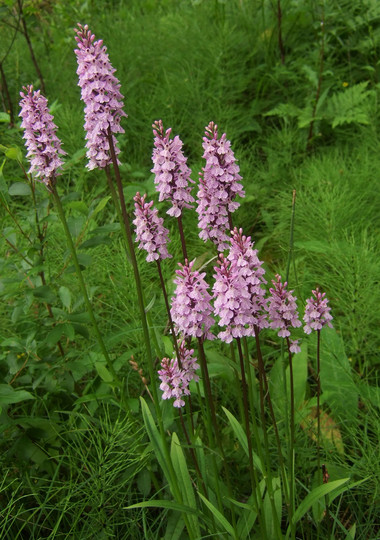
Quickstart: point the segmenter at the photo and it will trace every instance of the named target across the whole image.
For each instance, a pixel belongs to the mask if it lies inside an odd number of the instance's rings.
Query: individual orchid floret
[[[254,334],[254,326],[255,320],[252,311],[252,307],[251,296],[244,278],[236,265],[220,254],[219,259],[219,266],[214,268],[216,273],[213,291],[215,300],[214,305],[214,314],[219,317],[219,326],[225,327],[225,330],[219,332],[218,336],[223,342],[230,343],[235,338],[252,335]]]
[[[225,133],[219,138],[217,126],[213,121],[206,128],[202,144],[204,151],[203,158],[207,160],[200,176],[199,189],[197,195],[198,199],[197,212],[199,216],[198,221],[198,226],[201,230],[199,236],[205,241],[209,239],[216,244],[218,250],[222,251],[228,248],[228,233],[231,228],[231,220],[230,215],[241,205],[235,200],[237,195],[244,197],[245,193],[242,186],[239,182],[241,178],[234,154],[232,150],[230,141],[226,139]]]
[[[306,301],[305,313],[303,319],[305,321],[304,332],[309,335],[314,330],[319,331],[326,325],[333,329],[333,327],[330,321],[334,318],[330,315],[331,308],[327,306],[329,300],[325,297],[326,293],[321,293],[318,288],[312,291],[313,296]]]
[[[135,225],[136,237],[136,242],[140,242],[138,247],[145,250],[148,254],[146,258],[147,263],[156,260],[161,260],[172,257],[168,252],[167,247],[169,231],[163,225],[163,219],[158,216],[158,210],[153,207],[154,201],[146,203],[146,193],[142,196],[137,192],[134,198],[135,204],[135,218],[132,223]]]
[[[123,100],[124,98],[120,91],[120,83],[114,74],[116,70],[111,65],[107,51],[102,40],[95,40],[95,35],[91,33],[87,25],[83,26],[78,24],[76,39],[78,48],[75,49],[78,65],[77,73],[79,78],[79,85],[81,89],[81,97],[85,104],[85,121],[84,128],[86,132],[88,169],[103,168],[112,163],[109,136],[110,132],[112,135],[113,145],[116,157],[120,152],[114,133],[125,133],[120,124],[121,118],[127,116],[123,109],[124,105]]]
[[[162,399],[167,399],[176,398],[172,406],[179,408],[184,406],[185,402],[182,396],[190,395],[189,384],[191,380],[200,381],[196,371],[199,367],[197,360],[193,355],[194,349],[187,349],[183,340],[179,347],[179,354],[181,362],[181,370],[176,356],[172,359],[164,358],[161,363],[161,370],[157,371],[161,381],[160,388],[163,392]]]
[[[61,142],[56,134],[57,127],[53,121],[53,117],[49,112],[47,99],[42,95],[39,90],[33,92],[33,85],[22,87],[25,92],[19,92],[22,99],[20,102],[21,111],[19,115],[22,119],[21,127],[24,131],[25,144],[28,150],[27,157],[30,162],[30,168],[28,172],[33,174],[36,179],[49,187],[54,185],[56,181],[56,177],[60,174],[59,170],[63,163],[59,156],[67,154],[61,148]]]
[[[192,208],[191,204],[195,201],[191,194],[191,188],[190,184],[195,182],[190,177],[191,172],[190,168],[186,165],[187,160],[182,151],[182,142],[177,135],[172,140],[170,137],[172,129],[168,128],[165,133],[161,119],[153,124],[153,132],[155,136],[152,159],[154,166],[151,171],[155,176],[154,182],[159,193],[159,201],[169,200],[173,206],[166,212],[170,215],[177,218],[181,216],[183,208]]]
[[[253,243],[250,237],[244,236],[242,229],[235,228],[231,232],[230,249],[227,258],[239,273],[249,294],[251,305],[250,309],[252,317],[252,323],[259,331],[268,326],[267,318],[267,301],[265,298],[266,292],[264,285],[267,283],[264,277],[265,271],[262,267],[263,263],[258,257],[258,250],[253,248]]]
[[[278,336],[284,338],[289,338],[291,334],[290,329],[300,327],[302,324],[299,318],[296,302],[297,298],[292,295],[293,291],[287,291],[287,282],[283,283],[280,275],[276,274],[276,279],[272,280],[273,288],[270,288],[270,295],[268,305],[268,312],[270,320],[270,327],[273,329],[279,329]],[[290,347],[291,352],[299,352],[298,341],[293,340]]]
[[[213,339],[214,337],[210,330],[215,321],[211,315],[213,310],[210,302],[211,296],[208,292],[209,287],[205,280],[205,272],[201,273],[193,269],[195,260],[189,263],[186,259],[185,266],[179,263],[180,269],[176,271],[177,276],[174,282],[176,286],[175,292],[172,301],[171,315],[177,331],[183,334],[185,338],[190,337],[194,337],[203,339]]]

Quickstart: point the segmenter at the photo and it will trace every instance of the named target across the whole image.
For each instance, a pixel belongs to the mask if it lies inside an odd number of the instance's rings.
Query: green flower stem
[[[165,305],[167,312],[169,323],[170,330],[172,335],[173,342],[176,354],[179,367],[182,369],[182,367],[179,350],[177,337],[175,331],[173,322],[167,293],[165,283],[162,272],[160,260],[156,260],[157,270],[159,275],[160,283],[164,298]]]
[[[241,388],[242,386],[243,402],[244,413],[245,429],[247,438],[248,448],[249,467],[250,479],[251,477],[252,492],[254,495],[255,510],[260,517],[261,522],[261,516],[257,496],[257,488],[258,484],[256,472],[254,467],[253,458],[252,440],[250,427],[249,414],[249,407],[247,385],[245,374],[244,362],[240,338],[236,338],[236,341],[238,350],[240,366],[242,381]]]
[[[125,228],[125,235],[133,270],[137,294],[144,339],[148,360],[148,367],[156,412],[161,424],[162,422],[158,396],[155,380],[155,375],[152,352],[150,342],[150,338],[145,310],[142,286],[135,252],[130,223],[130,218],[126,206],[121,178],[111,132],[110,128],[108,128],[108,138],[110,145],[110,150],[120,204],[122,217],[122,222]]]
[[[255,324],[254,329],[258,361],[259,375],[260,405],[262,424],[266,454],[269,459],[269,447],[265,416],[265,407],[264,402],[266,398],[269,407],[272,423],[274,430],[277,446],[279,462],[285,499],[288,503],[289,497],[287,483],[287,476],[285,471],[284,462],[278,430],[271,399],[261,351],[259,336],[259,329]],[[267,470],[268,480],[267,484],[269,497],[272,505],[272,497],[274,501],[272,475],[269,460],[267,463]],[[276,517],[275,524],[279,527],[278,517],[275,506],[271,506]],[[281,531],[282,530],[278,530],[279,538],[282,538]]]
[[[68,226],[65,216],[61,201],[54,185],[50,185],[49,187],[54,199],[66,236],[68,245],[70,250],[80,286],[85,303],[97,340],[107,364],[108,368],[112,375],[116,384],[120,385],[119,381],[99,330],[88,295],[82,272],[80,267],[75,248]]]
[[[188,261],[188,256],[187,251],[185,237],[183,229],[182,219],[182,215],[178,216],[177,220],[180,236],[182,249],[184,260],[185,263],[187,259]]]
[[[256,411],[256,404],[258,401],[254,395],[255,383],[253,380],[251,366],[249,359],[249,355],[247,338],[244,336],[243,341],[245,364],[245,368],[248,381],[248,394],[251,411],[251,416],[253,435],[256,444],[257,452],[262,464],[264,478],[268,477],[266,461],[267,461],[268,453],[264,457],[261,441],[259,434],[255,411]],[[265,515],[263,505],[263,499],[262,499],[258,480],[256,480],[258,501],[261,513],[260,515],[262,532],[265,538],[266,534],[266,530]],[[254,469],[255,476],[257,476],[256,469]]]
[[[317,473],[318,485],[322,484],[321,483],[321,478],[320,455],[320,438],[321,434],[320,415],[320,396],[321,392],[320,377],[320,329],[317,332]]]
[[[216,420],[216,416],[214,403],[212,395],[210,382],[204,350],[201,338],[198,338],[198,348],[203,384],[205,392],[205,396],[207,397],[206,414],[206,429],[210,446],[212,447],[212,454],[211,454],[215,478],[216,482],[215,486],[219,509],[221,511],[223,510],[222,499],[218,479],[219,475],[214,452],[215,445],[214,432],[216,436],[219,433]]]
[[[110,191],[115,208],[117,213],[119,222],[121,226],[121,232],[123,237],[126,256],[129,263],[132,263],[128,248],[128,242],[125,228],[123,225],[123,219],[117,194],[113,184],[109,166],[105,168],[106,173],[107,181]],[[159,345],[155,331],[153,330],[150,335],[151,335],[155,351],[157,355],[161,355],[161,349]],[[150,313],[146,313],[147,322],[149,327],[152,328],[153,324],[151,318]],[[145,304],[145,297],[144,299],[144,306]]]
[[[295,505],[295,486],[294,463],[295,426],[295,418],[294,395],[294,382],[293,369],[292,354],[290,350],[290,340],[286,336],[289,358],[290,386],[290,428],[289,451],[289,460],[288,467],[290,475],[289,484],[289,517],[291,528],[291,536],[292,540],[295,540],[295,523],[293,523],[293,517]]]

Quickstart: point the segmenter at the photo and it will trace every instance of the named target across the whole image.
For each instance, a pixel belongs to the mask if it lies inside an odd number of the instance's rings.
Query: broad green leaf
[[[356,532],[356,523],[354,523],[348,532],[346,536],[346,540],[355,540]]]
[[[244,540],[247,538],[251,538],[250,535],[252,529],[257,519],[258,514],[256,510],[254,510],[253,495],[251,494],[247,502],[248,503],[240,503],[237,501],[231,501],[235,504],[240,507],[245,509],[245,511],[241,513],[237,525],[237,536],[240,540]]]
[[[39,299],[46,303],[50,304],[56,301],[56,296],[52,290],[48,285],[43,285],[34,289],[33,290],[33,295],[34,297]]]
[[[94,236],[93,236],[85,241],[80,245],[80,249],[86,249],[96,247],[100,245],[106,245],[111,243],[112,241],[108,236],[98,235]]]
[[[182,495],[183,503],[195,509],[197,509],[195,497],[183,450],[182,449],[177,434],[174,432],[172,436],[171,449],[171,457],[174,469],[177,475],[178,487]],[[200,532],[198,520],[193,516],[189,516],[189,524],[195,537],[200,537]]]
[[[89,211],[87,205],[84,201],[80,200],[74,200],[66,204],[67,207],[80,213],[84,215],[85,216],[87,216]]]
[[[340,487],[344,484],[347,484],[350,478],[346,478],[331,482],[318,486],[311,491],[300,504],[296,510],[293,516],[293,523],[296,524],[309,510],[313,504],[330,493],[334,490]],[[349,488],[349,485],[345,486],[345,490]]]
[[[358,409],[358,390],[352,376],[352,369],[348,359],[345,353],[342,337],[338,335],[335,330],[326,327],[321,332],[321,351],[320,366],[321,364],[320,376],[322,391],[328,394],[327,401],[333,416],[336,420],[343,419],[351,419],[356,417]]]
[[[90,214],[92,216],[94,216],[103,210],[106,205],[111,197],[112,196],[107,196],[103,198],[102,198],[95,208]]]
[[[269,382],[271,395],[277,422],[284,420],[286,408],[284,405],[287,397],[287,404],[288,414],[290,411],[290,400],[291,396],[290,387],[290,370],[288,364],[285,371],[286,395],[285,393],[282,362],[282,358],[280,356],[276,361],[271,370]],[[307,351],[307,345],[303,344],[301,348],[301,352],[292,356],[294,391],[294,402],[296,414],[296,421],[298,417],[297,410],[301,409],[304,401],[307,383],[307,362],[308,358]],[[287,362],[287,350],[284,353],[284,361]]]
[[[109,371],[104,363],[100,362],[95,362],[95,368],[99,376],[100,376],[103,381],[108,383],[113,381],[113,377],[111,373]]]
[[[81,232],[85,222],[85,220],[84,216],[80,216],[76,217],[70,216],[67,220],[67,222],[70,233],[73,237],[78,237]]]
[[[8,190],[9,195],[12,196],[31,196],[31,189],[29,185],[25,183],[21,182],[18,182],[11,184]]]
[[[10,123],[10,116],[9,114],[4,112],[0,112],[0,122],[3,123]]]
[[[23,155],[20,148],[18,147],[9,147],[5,152],[5,156],[9,159],[20,161],[22,160]]]
[[[272,485],[274,501],[274,507],[276,512],[274,513],[270,499],[268,488],[264,498],[264,506],[263,504],[265,518],[266,528],[268,538],[274,538],[278,537],[277,531],[278,531],[280,527],[281,517],[282,499],[281,482],[279,478],[272,478]],[[266,485],[266,483],[264,479],[260,484]],[[277,519],[277,528],[276,523],[275,519]]]
[[[182,515],[177,512],[170,512],[167,520],[167,524],[165,532],[164,540],[181,540],[183,537],[184,521]]]
[[[72,301],[72,297],[71,292],[66,286],[61,286],[59,289],[58,293],[63,305],[66,309],[70,309]]]
[[[235,434],[239,442],[247,456],[249,456],[247,438],[246,434],[238,420],[234,416],[231,412],[226,409],[227,408],[221,407],[226,415]],[[256,468],[263,474],[263,467],[260,459],[258,455],[253,451],[253,461]]]
[[[232,526],[228,521],[210,501],[204,496],[199,492],[198,493],[199,496],[212,513],[216,521],[221,525],[222,529],[232,536],[235,540],[239,540],[238,539]]]
[[[0,384],[0,406],[5,406],[27,400],[34,399],[36,398],[28,392],[24,390],[17,390],[13,389],[10,385],[6,384]]]

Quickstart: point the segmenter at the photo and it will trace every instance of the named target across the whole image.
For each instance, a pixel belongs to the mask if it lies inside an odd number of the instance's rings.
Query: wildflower
[[[136,232],[136,242],[140,242],[139,248],[145,250],[148,254],[146,258],[147,263],[156,260],[161,260],[172,257],[167,251],[168,235],[169,231],[163,225],[163,219],[158,216],[158,210],[152,207],[154,202],[145,203],[146,193],[142,196],[137,192],[134,198],[135,204],[135,218],[133,222]]]
[[[163,392],[162,399],[166,400],[174,397],[175,399],[173,406],[179,408],[184,406],[185,402],[182,396],[190,395],[189,384],[193,379],[197,382],[199,378],[195,371],[200,368],[197,362],[197,358],[193,357],[194,349],[187,349],[183,340],[179,347],[179,353],[182,369],[179,368],[177,357],[172,359],[164,358],[161,363],[161,370],[158,371],[159,377],[161,381],[160,388]]]
[[[271,296],[269,297],[268,310],[269,318],[271,319],[270,326],[273,329],[279,329],[278,336],[284,338],[289,338],[291,334],[290,329],[300,327],[302,323],[299,319],[296,302],[297,298],[292,295],[293,291],[287,291],[287,281],[283,285],[279,274],[276,274],[276,279],[272,281],[274,287],[269,289]],[[294,353],[300,352],[300,348],[298,345],[298,340],[292,340],[290,347],[290,351]]]
[[[326,293],[321,293],[318,288],[312,291],[313,296],[306,301],[305,313],[303,319],[305,321],[304,332],[309,335],[314,330],[319,331],[326,325],[333,329],[333,327],[330,321],[334,318],[330,315],[331,308],[327,306],[328,302],[328,298],[325,298]]]
[[[95,37],[87,26],[78,25],[76,40],[79,48],[75,49],[78,65],[77,73],[79,78],[79,85],[81,89],[81,97],[85,104],[85,122],[87,157],[89,161],[87,166],[90,170],[98,167],[103,168],[112,163],[108,133],[111,131],[115,155],[120,153],[114,133],[125,133],[120,124],[121,118],[127,116],[123,109],[123,96],[120,91],[120,83],[114,74],[116,70],[111,65],[107,51],[102,40],[94,41]]]
[[[252,324],[259,330],[266,328],[268,324],[266,319],[267,301],[265,297],[266,292],[264,286],[267,283],[264,277],[265,271],[262,267],[263,263],[257,256],[259,250],[253,249],[253,243],[250,237],[244,236],[242,230],[235,227],[231,234],[230,249],[227,259],[231,261],[232,265],[236,267],[236,271],[239,272],[240,276],[249,295],[251,305],[250,310],[252,318]]]
[[[194,182],[190,177],[191,172],[190,168],[186,165],[187,160],[182,151],[182,142],[178,136],[170,139],[172,128],[166,130],[165,135],[162,121],[160,120],[153,123],[153,132],[155,136],[152,159],[154,166],[151,170],[155,175],[154,181],[159,194],[159,201],[169,200],[173,206],[166,212],[173,217],[180,217],[182,213],[183,208],[192,208],[190,203],[194,202],[189,184]]]
[[[214,306],[215,315],[219,317],[219,326],[226,326],[224,331],[219,332],[218,337],[224,342],[229,343],[234,339],[253,334],[254,318],[252,314],[252,307],[251,296],[243,276],[236,265],[220,254],[219,259],[219,267],[215,267],[216,274],[213,289],[215,301]]]
[[[226,139],[226,133],[218,137],[217,125],[211,122],[206,129],[202,144],[204,151],[203,157],[207,162],[200,175],[199,189],[197,194],[198,200],[197,212],[199,216],[198,221],[198,226],[201,230],[199,236],[205,241],[209,239],[216,244],[218,250],[222,251],[228,248],[228,231],[230,227],[230,214],[236,210],[240,205],[235,199],[237,195],[243,197],[245,193],[240,182],[239,167],[236,162],[230,141]]]
[[[33,92],[33,85],[23,87],[26,93],[20,92],[22,99],[20,102],[21,110],[20,115],[22,119],[21,127],[24,131],[25,144],[28,150],[27,157],[30,161],[30,168],[28,172],[33,174],[38,181],[43,182],[47,187],[55,185],[56,177],[60,174],[59,170],[63,163],[59,156],[67,154],[61,148],[61,142],[56,135],[57,126],[53,123],[53,117],[49,112],[47,99],[42,95],[39,90]]]
[[[177,277],[174,281],[176,288],[172,301],[171,315],[178,331],[182,333],[185,337],[195,337],[205,339],[214,339],[214,335],[209,331],[214,322],[212,315],[211,296],[208,292],[209,287],[204,278],[206,273],[201,273],[193,269],[195,260],[189,263],[186,259],[185,265],[179,264],[181,269],[176,271]]]

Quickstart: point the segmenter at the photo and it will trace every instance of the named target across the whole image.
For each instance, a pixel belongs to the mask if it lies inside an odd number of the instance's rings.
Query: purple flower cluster
[[[75,49],[78,65],[77,73],[79,78],[79,85],[81,89],[81,97],[85,104],[85,123],[87,155],[89,162],[87,166],[91,170],[98,167],[103,168],[112,163],[108,134],[110,129],[116,156],[120,153],[114,133],[125,133],[120,124],[121,118],[127,116],[123,109],[123,96],[120,91],[120,83],[114,75],[116,70],[111,65],[107,51],[102,40],[94,41],[95,37],[87,26],[78,25],[76,40],[79,48]]]
[[[179,408],[185,405],[183,396],[191,394],[188,385],[193,378],[197,382],[199,378],[195,371],[200,368],[197,362],[197,358],[193,357],[194,349],[186,349],[184,341],[179,346],[179,353],[182,369],[179,368],[178,361],[176,357],[172,359],[164,358],[161,363],[161,369],[157,372],[161,381],[160,388],[163,392],[162,399],[176,398],[172,406]]]
[[[314,330],[319,331],[326,325],[333,329],[333,327],[330,321],[334,318],[330,315],[331,308],[327,306],[329,300],[325,297],[326,293],[321,293],[318,288],[312,291],[313,296],[306,301],[306,306],[303,320],[305,321],[304,332],[309,335]]]
[[[268,324],[266,319],[267,301],[265,298],[266,292],[264,286],[267,282],[264,278],[265,271],[262,267],[263,263],[257,256],[258,250],[253,248],[253,243],[250,237],[243,236],[243,230],[235,227],[232,233],[230,250],[227,257],[231,262],[236,271],[240,276],[250,296],[251,307],[252,323],[259,330],[266,328]]]
[[[223,342],[230,343],[235,338],[252,335],[253,333],[253,318],[251,310],[252,305],[250,295],[244,279],[233,263],[220,254],[219,259],[219,267],[214,268],[216,272],[215,281],[213,288],[215,302],[214,303],[214,314],[219,317],[218,325],[226,327],[224,331],[219,332],[218,336]]]
[[[195,260],[189,263],[186,259],[185,265],[179,264],[181,269],[176,271],[177,277],[174,281],[176,285],[175,293],[172,299],[171,315],[177,330],[186,337],[195,337],[205,339],[214,339],[214,335],[209,331],[214,322],[212,315],[211,296],[208,292],[208,285],[204,279],[206,273],[200,273],[193,269]]]
[[[42,182],[47,186],[54,185],[56,180],[56,176],[60,174],[59,170],[63,163],[59,156],[67,154],[61,149],[61,142],[56,135],[57,126],[53,123],[53,117],[49,112],[47,99],[39,91],[33,91],[33,86],[22,87],[25,93],[20,92],[22,99],[20,102],[21,111],[19,115],[22,119],[21,127],[24,131],[25,144],[28,150],[27,157],[30,161],[30,165],[29,173],[33,173],[36,179]]]
[[[197,194],[198,200],[197,213],[199,214],[198,226],[201,230],[198,236],[205,241],[209,239],[216,244],[218,250],[222,251],[228,248],[228,232],[230,228],[230,214],[239,207],[239,203],[235,201],[237,195],[243,197],[245,193],[240,182],[239,167],[236,162],[230,141],[226,139],[226,134],[218,137],[217,125],[211,122],[206,129],[202,144],[204,151],[203,157],[207,162],[200,175],[199,189]]]
[[[135,225],[136,237],[136,242],[140,242],[139,248],[145,250],[148,254],[146,258],[147,263],[156,260],[161,260],[172,257],[167,251],[168,235],[169,231],[163,225],[163,219],[158,216],[158,210],[152,207],[154,202],[145,203],[146,193],[142,196],[137,192],[134,198],[135,204],[135,218],[132,223]]]
[[[274,287],[270,289],[271,296],[269,297],[268,310],[269,318],[271,319],[270,326],[273,329],[279,329],[278,336],[284,338],[288,338],[291,334],[289,329],[292,328],[300,327],[302,323],[299,319],[296,302],[297,298],[292,295],[293,291],[287,291],[287,281],[282,285],[281,276],[276,273],[276,280],[272,280],[273,285]],[[298,340],[291,340],[290,351],[297,354],[301,350],[298,344]]]
[[[154,166],[151,170],[155,175],[155,181],[156,187],[159,193],[159,201],[169,200],[173,206],[166,212],[173,217],[181,217],[183,208],[192,208],[190,203],[194,202],[189,184],[194,182],[190,177],[191,172],[190,168],[186,165],[187,160],[182,151],[182,142],[177,135],[172,140],[170,137],[172,129],[168,128],[165,133],[161,119],[153,124],[153,132],[155,136],[152,159]]]

